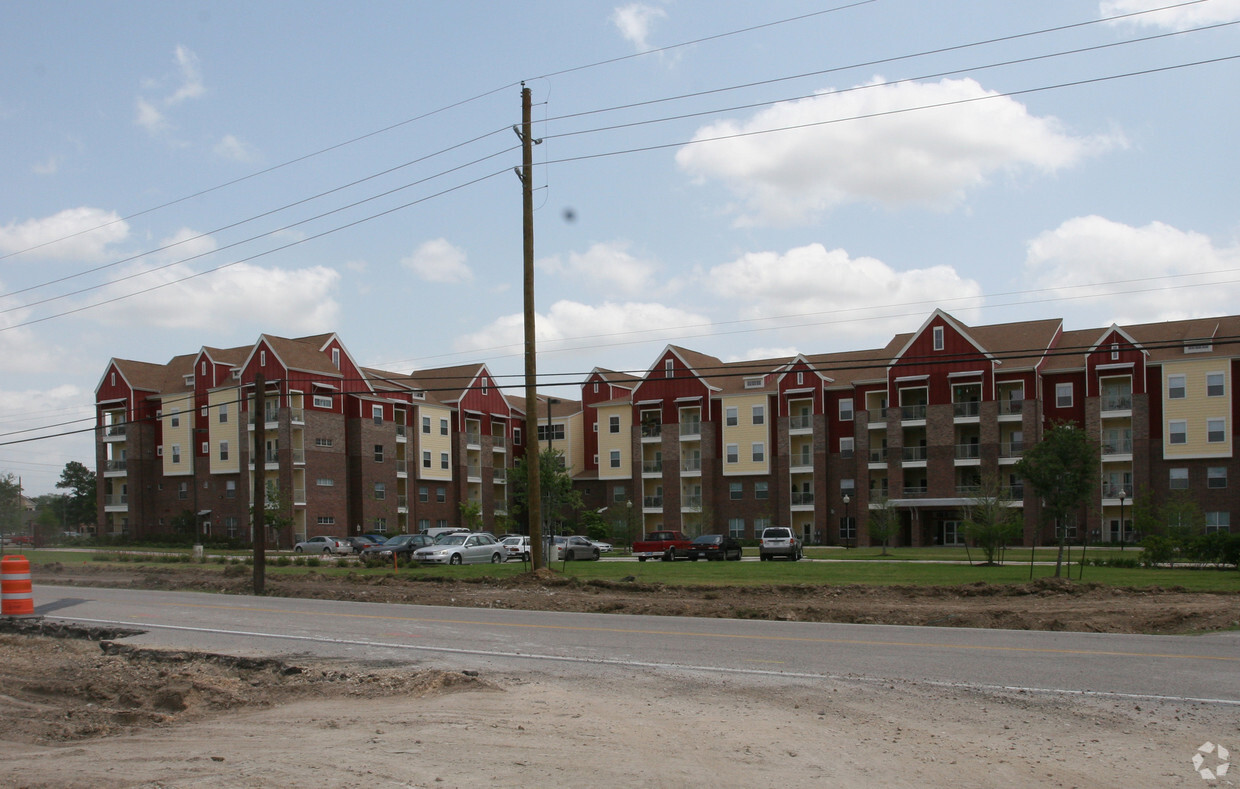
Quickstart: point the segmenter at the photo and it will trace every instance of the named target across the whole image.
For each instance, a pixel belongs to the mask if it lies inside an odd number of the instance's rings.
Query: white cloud
[[[181,82],[165,100],[166,105],[170,106],[178,104],[187,99],[196,98],[202,95],[205,89],[203,84],[198,56],[185,47],[179,45],[173,53],[179,67]]]
[[[634,3],[618,7],[612,13],[611,20],[625,39],[633,44],[637,51],[642,52],[651,49],[649,38],[652,23],[658,19],[666,18],[667,14],[663,9],[640,3]]]
[[[168,80],[146,80],[143,85],[148,91],[166,93],[162,98],[138,97],[136,101],[137,111],[135,122],[153,136],[163,135],[172,128],[171,124],[166,115],[166,111],[190,99],[195,99],[206,93],[198,57],[190,49],[179,45],[174,51],[174,56],[177,66],[177,76]],[[163,86],[169,81],[176,82],[170,89]]]
[[[817,243],[780,252],[748,253],[737,260],[711,268],[707,276],[708,285],[719,297],[737,302],[736,314],[740,319],[764,321],[769,328],[785,327],[798,344],[817,353],[839,335],[876,338],[907,329],[909,315],[921,315],[953,300],[981,298],[982,289],[978,282],[964,278],[948,265],[899,272],[881,261],[867,257],[852,258],[842,249],[829,250]],[[955,308],[953,314],[965,315],[969,309]]]
[[[1240,0],[1212,0],[1208,2],[1180,6],[1121,20],[1121,23],[1178,30],[1240,19]],[[1102,18],[1159,8],[1171,4],[1160,0],[1104,0],[1100,3],[1099,12]]]
[[[590,305],[563,299],[553,304],[548,313],[536,315],[536,341],[539,353],[578,349],[591,366],[611,353],[605,349],[611,344],[645,340],[666,342],[669,329],[683,332],[685,327],[693,327],[693,332],[698,334],[709,331],[710,319],[703,315],[655,303],[620,303],[606,302],[600,305]],[[478,331],[459,338],[453,347],[458,351],[520,350],[523,343],[523,317],[520,313],[501,317]]]
[[[1054,118],[1032,116],[1020,102],[984,89],[973,79],[945,79],[932,83],[903,83],[884,85],[877,78],[866,86],[842,92],[823,92],[811,98],[779,103],[744,121],[725,120],[699,129],[694,140],[750,135],[684,146],[676,155],[681,169],[700,179],[716,179],[728,185],[742,200],[740,224],[790,224],[804,222],[829,209],[845,203],[868,202],[892,206],[915,204],[944,209],[962,202],[968,190],[984,185],[993,174],[1031,168],[1048,172],[1071,165],[1090,152],[1116,143],[1113,139],[1070,137]],[[904,112],[899,110],[952,103],[945,107]],[[751,134],[771,129],[788,129],[774,133]]]
[[[633,295],[650,292],[654,284],[654,277],[660,267],[653,261],[640,259],[629,253],[630,242],[622,241],[594,243],[585,253],[570,253],[566,262],[558,255],[538,261],[538,266],[547,273],[558,276],[569,276],[597,287],[609,293],[616,292]]]
[[[401,264],[412,271],[423,280],[430,282],[456,284],[473,281],[473,273],[466,263],[467,257],[466,252],[442,238],[424,242],[411,255],[401,259]]]
[[[169,128],[169,124],[162,112],[149,102],[140,97],[136,101],[137,108],[135,123],[146,130],[151,135],[161,134]]]
[[[1097,325],[1101,314],[1106,322],[1146,322],[1235,313],[1235,305],[1240,302],[1240,284],[1235,282],[1240,265],[1240,246],[1216,247],[1207,236],[1156,222],[1137,228],[1095,215],[1069,219],[1053,230],[1046,231],[1028,243],[1025,266],[1033,287],[1064,289],[1056,294],[1074,299],[1063,302],[1062,314],[1074,310],[1089,310],[1095,318],[1081,325]]]
[[[259,157],[256,149],[249,144],[228,133],[212,148],[215,154],[223,158],[245,163],[249,163],[257,161]]]
[[[32,496],[55,492],[55,484],[68,460],[76,460],[93,469],[95,464],[92,432],[82,432],[10,446],[0,447],[0,474],[8,472],[21,477],[25,493]],[[0,390],[0,413],[6,414],[5,425],[13,429],[24,429],[81,419],[85,421],[37,432],[25,433],[22,437],[32,437],[90,426],[93,415],[93,393],[78,386],[58,385],[48,389]]]
[[[29,249],[27,256],[45,258],[53,257],[84,261],[98,260],[108,254],[108,246],[125,240],[129,234],[129,225],[114,212],[88,207],[79,207],[61,211],[51,216],[0,226],[0,253],[13,254]]]
[[[203,276],[180,282],[187,274],[187,267],[178,267],[152,272],[148,266],[132,267],[122,274],[145,273],[141,278],[118,282],[90,298],[90,303],[122,296],[139,290],[143,293],[92,309],[82,315],[112,325],[168,329],[203,329],[225,325],[255,325],[259,331],[306,333],[337,328],[340,308],[333,296],[341,278],[337,271],[323,266],[289,270],[240,263]]]
[[[35,163],[31,168],[32,172],[39,175],[53,175],[58,172],[60,163],[60,158],[56,156],[50,156],[42,162]]]

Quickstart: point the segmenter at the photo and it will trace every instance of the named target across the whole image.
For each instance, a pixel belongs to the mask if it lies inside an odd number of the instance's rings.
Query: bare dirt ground
[[[1203,782],[1190,761],[1203,742],[1240,746],[1240,713],[1217,705],[973,691],[867,678],[814,683],[773,678],[757,684],[691,674],[670,683],[666,674],[609,672],[584,680],[545,673],[481,676],[396,665],[254,659],[128,647],[121,632],[10,622],[0,634],[0,785],[23,787],[327,787],[604,786],[1140,787],[1233,785],[1234,775]],[[1139,593],[1043,582],[1025,588],[976,586],[950,590],[797,587],[730,590],[577,583],[556,577],[523,577],[504,584],[420,581],[389,577],[341,582],[317,575],[304,580],[269,579],[270,594],[455,605],[810,620],[1136,632],[1188,632],[1236,627],[1240,597],[1165,590]],[[248,592],[249,579],[188,568],[114,570],[36,567],[35,582]]]

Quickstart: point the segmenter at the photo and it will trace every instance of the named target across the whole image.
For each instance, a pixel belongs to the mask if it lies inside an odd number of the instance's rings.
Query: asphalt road
[[[402,662],[420,666],[506,672],[534,670],[587,675],[619,669],[720,674],[751,683],[829,678],[879,682],[894,679],[973,688],[1005,688],[1070,695],[1182,699],[1240,706],[1240,632],[1188,637],[1015,631],[588,614],[443,607],[40,585],[34,589],[36,612],[52,620],[129,626],[147,631],[126,642],[234,654],[295,656]]]

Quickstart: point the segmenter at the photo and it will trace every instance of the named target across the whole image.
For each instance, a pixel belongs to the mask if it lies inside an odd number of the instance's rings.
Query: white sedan
[[[330,554],[351,554],[353,550],[352,546],[345,540],[329,536],[316,536],[296,544],[293,549],[295,553],[317,553],[325,555]]]
[[[443,536],[437,543],[417,550],[413,556],[416,561],[426,563],[458,565],[468,563],[499,563],[505,560],[507,549],[490,535],[481,533],[456,533]]]
[[[603,554],[611,553],[613,550],[613,545],[610,543],[597,540],[590,540],[599,550]]]

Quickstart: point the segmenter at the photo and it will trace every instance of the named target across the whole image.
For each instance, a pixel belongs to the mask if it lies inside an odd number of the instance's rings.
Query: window
[[[739,462],[739,450],[737,444],[728,444],[726,448],[726,463],[735,463]]]
[[[436,500],[438,503],[442,503],[446,502],[446,488],[441,486],[436,488]]]
[[[1205,533],[1219,532],[1230,533],[1230,513],[1227,511],[1213,511],[1205,513],[1206,518]]]
[[[855,497],[856,493],[855,488],[855,480],[850,478],[840,480],[840,486],[841,496],[846,495],[850,497]]]
[[[335,525],[335,520],[334,516],[318,516],[316,519],[317,524],[321,526]]]
[[[513,441],[514,445],[522,445],[522,430],[518,427],[514,427],[513,432]]]
[[[1225,419],[1218,418],[1207,419],[1207,441],[1210,443],[1221,443],[1226,441],[1225,431]]]
[[[855,439],[852,437],[841,437],[839,440],[839,449],[841,458],[846,459],[854,457],[854,443]]]
[[[418,527],[419,531],[424,533],[430,529],[430,519],[426,518],[422,518],[418,520]]]
[[[618,434],[620,431],[620,418],[618,415],[609,416],[609,432],[613,434]]]
[[[749,377],[744,380],[744,388],[751,389],[762,388],[763,384],[763,377]]]
[[[439,430],[441,436],[447,436],[449,433],[449,422],[447,418],[441,418],[439,421]]]
[[[209,454],[209,442],[201,442],[200,453],[204,455]]]
[[[1169,485],[1170,489],[1187,489],[1189,486],[1188,468],[1171,468],[1169,471]]]
[[[1056,408],[1070,408],[1073,404],[1073,384],[1069,382],[1065,383],[1057,383],[1055,387]]]
[[[317,408],[331,409],[333,406],[333,398],[329,395],[314,394],[312,400],[313,406]]]
[[[431,434],[431,418],[428,416],[423,416],[421,420],[422,430],[422,434]]]
[[[418,491],[418,501],[424,503],[429,502],[429,486],[419,486]]]
[[[335,368],[339,370],[340,368],[340,348],[331,348],[331,355],[332,363]]]
[[[378,425],[382,425],[383,421],[383,405],[372,405],[372,416],[374,424]]]
[[[1181,445],[1187,443],[1187,428],[1185,420],[1172,420],[1169,424],[1169,443],[1173,445]]]
[[[726,425],[729,426],[738,426],[738,408],[734,406],[730,406],[726,408]]]
[[[609,455],[609,464],[611,468],[621,468],[621,455],[620,450],[610,450]]]
[[[1225,378],[1224,373],[1220,372],[1206,374],[1207,390],[1207,397],[1221,397],[1225,395]]]
[[[769,498],[768,482],[764,481],[755,481],[754,490],[755,499],[761,500],[765,500]]]
[[[764,462],[765,458],[765,453],[764,442],[753,442],[751,446],[752,455],[752,459],[754,463]]]
[[[1207,488],[1220,489],[1227,487],[1227,467],[1209,467],[1207,470]]]
[[[743,486],[741,482],[731,482],[729,485],[729,496],[730,500],[741,500],[743,496]]]
[[[853,420],[854,417],[853,398],[842,398],[839,402],[839,419],[846,422]]]
[[[592,393],[597,394],[599,390],[599,385],[597,381],[592,383]]]
[[[550,427],[550,440],[564,440],[565,432],[563,424],[552,424]],[[548,426],[544,425],[537,425],[537,441],[543,441],[548,440]]]
[[[940,351],[944,349],[944,327],[940,326],[935,326],[933,329],[933,349],[936,351]]]
[[[181,461],[181,451],[179,445],[172,445],[172,464],[179,464]]]
[[[219,457],[220,461],[227,461],[229,458],[229,441],[221,441],[219,447]]]
[[[330,478],[317,478],[316,481],[316,486],[323,487],[334,487],[334,479]]]
[[[227,423],[229,415],[228,403],[221,403],[218,408],[218,419],[219,423]]]
[[[432,468],[432,455],[431,451],[422,451],[422,467],[426,469]]]
[[[178,483],[178,499],[184,500],[188,498],[188,482],[183,481]]]
[[[613,488],[613,492],[612,499],[613,503],[623,503],[627,500],[626,489],[625,485],[615,485]]]
[[[739,539],[745,537],[745,522],[744,518],[729,518],[728,522],[729,534],[731,537]]]
[[[329,447],[333,446],[333,439],[329,438],[323,438],[319,437],[315,439],[315,447]]]
[[[374,458],[375,462],[383,462],[384,448],[382,444],[375,444],[374,447]]]
[[[763,425],[765,421],[765,406],[761,405],[754,405],[752,408],[752,425]]]
[[[443,470],[448,470],[450,467],[449,453],[443,452],[440,455],[440,468]]]
[[[376,517],[373,522],[373,527],[375,531],[381,534],[386,533],[387,527],[386,518],[382,517]]]
[[[171,410],[170,419],[170,427],[176,428],[180,426],[180,414],[179,409],[175,408]]]
[[[488,394],[488,380],[486,377],[482,377],[480,383],[481,381],[481,392],[484,396]]]
[[[236,497],[236,480],[225,480],[225,498],[232,499]]]
[[[665,378],[672,378],[674,375],[674,359],[669,358],[664,361]]]
[[[446,528],[448,524],[446,519],[440,519],[436,520],[436,524],[438,528]]]
[[[796,386],[802,386],[804,382],[804,372],[798,371],[796,375]]]
[[[1120,356],[1119,351],[1119,346],[1115,343],[1111,343],[1111,355],[1110,357],[1112,361],[1118,361]]]
[[[386,497],[386,490],[385,483],[381,482],[376,482],[374,485],[374,496],[375,500],[384,500]]]
[[[1168,391],[1167,395],[1169,399],[1184,399],[1186,396],[1186,376],[1182,374],[1169,375],[1167,381]]]
[[[267,354],[266,350],[261,350],[260,352],[259,365],[265,367],[267,364]]]

